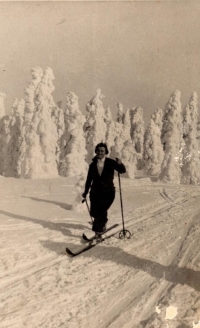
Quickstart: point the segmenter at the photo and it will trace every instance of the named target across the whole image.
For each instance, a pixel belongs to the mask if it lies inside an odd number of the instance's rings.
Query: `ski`
[[[87,235],[83,233],[82,237],[85,241],[89,242],[94,240],[95,239],[95,235],[93,235],[93,236],[89,238],[86,236]],[[101,233],[101,235],[103,235],[114,228],[118,226],[118,224],[115,224],[111,226]]]
[[[72,251],[68,248],[66,248],[66,253],[71,256],[74,257],[80,254],[85,252],[95,246],[95,244],[91,245],[93,244],[90,244],[85,247],[75,252]]]
[[[74,257],[83,253],[91,249],[105,240],[111,237],[116,234],[116,231],[114,232],[108,236],[104,236],[101,238],[99,238],[94,244],[95,239],[93,237],[93,239],[90,243],[85,246],[74,252],[68,248],[66,248],[66,252],[69,256]]]

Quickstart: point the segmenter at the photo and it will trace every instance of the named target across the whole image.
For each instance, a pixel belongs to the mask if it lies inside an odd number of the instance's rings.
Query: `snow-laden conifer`
[[[200,121],[198,121],[197,124],[197,136],[198,150],[199,160],[200,158]]]
[[[65,132],[65,128],[64,113],[62,107],[62,103],[60,100],[58,103],[53,106],[51,116],[52,116],[52,120],[54,123],[56,127],[57,131],[57,139],[56,150],[55,155],[56,153],[56,159],[58,170],[59,172],[60,167],[61,151],[62,143],[62,139]]]
[[[94,150],[96,145],[101,142],[105,142],[106,138],[107,124],[106,126],[105,115],[105,110],[101,99],[104,97],[101,92],[101,89],[97,89],[95,96],[87,103],[86,110],[87,110],[86,121],[84,125],[84,129],[86,138],[86,148],[88,153],[87,156],[87,163],[90,163],[94,155]]]
[[[2,93],[0,93],[0,120],[4,115],[5,117],[5,110],[4,101],[6,97],[6,94]]]
[[[128,108],[124,114],[123,112],[123,120],[121,120],[121,126],[120,133],[115,139],[115,145],[112,149],[112,157],[116,157],[121,158],[126,167],[126,172],[124,176],[134,180],[136,168],[136,164],[137,156],[134,145],[131,138],[131,128],[130,113],[130,109]]]
[[[143,148],[144,130],[143,109],[141,107],[136,107],[132,109],[131,114],[131,137],[137,153],[141,153],[143,152]]]
[[[112,117],[111,111],[109,106],[108,106],[105,113],[105,119],[107,126],[106,136],[105,141],[107,145],[109,151],[109,155],[107,156],[110,156],[110,152],[112,147],[114,146],[115,142],[115,123]]]
[[[166,105],[163,118],[163,124],[161,137],[161,141],[164,147],[164,157],[161,168],[160,180],[164,182],[180,183],[181,179],[182,150],[183,143],[183,139],[182,114],[180,97],[181,95],[180,91],[176,90],[171,96],[170,99]]]
[[[143,109],[140,107],[139,106],[132,108],[132,110],[130,111],[131,127],[131,133],[130,131],[132,142],[133,140],[133,147],[134,147],[137,154],[137,168],[140,169],[143,167],[143,152],[144,132],[144,126],[143,113]]]
[[[34,100],[35,96],[35,92],[38,85],[41,81],[43,75],[43,71],[41,67],[37,66],[37,67],[31,69],[32,81],[29,83],[24,92],[25,96],[25,100],[24,119],[24,124],[26,127],[27,128],[30,124],[32,120],[33,115],[35,110],[35,104]]]
[[[8,171],[11,164],[11,155],[12,147],[10,147],[10,144],[12,144],[11,139],[11,132],[12,128],[15,123],[16,119],[16,115],[15,114],[18,103],[18,99],[16,98],[15,98],[9,115],[4,115],[0,120],[0,170],[0,174],[6,176]],[[4,97],[3,95],[2,100]]]
[[[24,116],[25,100],[23,99],[22,98],[19,102],[16,98],[15,100],[12,109],[12,113],[10,125],[10,137],[7,149],[7,162],[5,174],[6,176],[10,176],[17,177],[19,178],[23,176],[23,163],[26,146],[25,135]]]
[[[159,174],[161,170],[161,166],[164,154],[163,150],[163,146],[161,142],[162,117],[163,114],[161,109],[157,108],[154,112],[151,117],[150,121],[146,129],[144,136],[144,155],[143,155],[145,167],[147,174],[152,175],[157,175]]]
[[[71,176],[69,177],[79,176],[84,174],[86,176],[88,165],[85,160],[87,154],[83,128],[85,122],[85,118],[81,111],[80,111],[78,102],[78,98],[74,92],[69,92],[67,95],[67,103],[65,113],[65,118],[66,130],[69,137],[66,143],[66,150],[64,156],[61,160],[60,173],[64,176]]]
[[[122,104],[120,103],[118,103],[117,106],[118,108],[116,120],[118,123],[123,123],[124,119],[124,109]]]
[[[54,122],[57,128],[57,131],[58,139],[60,139],[64,132],[65,128],[64,113],[62,107],[62,102],[59,101],[55,106],[53,106],[52,110],[52,114],[51,114],[53,122]]]
[[[123,177],[127,177],[131,179],[134,179],[136,170],[136,160],[137,156],[133,143],[132,139],[130,138],[124,142],[121,152],[121,159],[126,168],[126,172]]]
[[[24,122],[25,134],[25,139],[26,141],[24,158],[23,163],[24,171],[23,176],[29,178],[41,176],[43,171],[41,167],[44,160],[44,156],[41,153],[39,136],[37,133],[37,124],[33,124],[33,117],[36,110],[35,98],[36,96],[36,90],[38,86],[41,81],[43,74],[43,69],[38,66],[31,69],[31,73],[32,79],[29,83],[24,92],[25,96]]]
[[[120,103],[117,104],[118,109],[117,114],[115,125],[115,137],[120,137],[121,134],[123,129],[124,113],[123,105]]]
[[[117,111],[116,121],[114,123],[114,128],[113,135],[114,143],[112,147],[111,148],[110,157],[114,158],[119,157],[117,158],[121,158],[121,151],[123,147],[124,143],[124,141],[121,137],[122,131],[123,131],[124,113],[123,105],[120,103],[118,103],[117,106],[118,110]]]
[[[189,100],[189,104],[185,107],[184,112],[184,121],[185,125],[184,136],[184,144],[185,144],[183,152],[182,182],[188,184],[196,184],[200,182],[200,161],[198,151],[197,128],[198,111],[197,100],[197,92],[192,92]]]
[[[4,115],[0,120],[0,175],[5,175],[6,169],[7,169],[8,159],[7,152],[8,154],[8,146],[10,139],[11,135],[10,137],[11,116],[9,115]]]
[[[114,140],[114,146],[111,147],[110,157],[114,159],[117,158],[121,158],[122,154],[121,152],[124,144],[123,140],[119,137],[121,136],[116,136]]]
[[[123,123],[122,130],[120,134],[121,140],[122,138],[123,142],[125,142],[131,138],[131,124],[130,113],[130,109],[128,108],[124,114],[123,119]]]
[[[52,94],[55,88],[53,84],[54,75],[52,69],[49,67],[45,69],[45,70],[41,81],[38,86],[36,90],[36,97],[35,101],[36,105],[36,111],[38,111],[34,114],[37,123],[38,117],[39,119],[37,130],[38,135],[39,133],[41,150],[44,156],[43,171],[44,175],[55,176],[58,174],[57,169],[56,157],[57,137],[57,129],[52,119],[52,109],[55,105]]]
[[[57,169],[56,157],[57,137],[57,131],[56,126],[53,121],[51,116],[52,112],[52,109],[55,105],[52,94],[54,90],[53,81],[54,77],[52,69],[48,67],[44,72],[41,80],[37,86],[35,90],[34,97],[34,106],[35,108],[28,133],[26,134],[27,144],[27,149],[25,159],[25,176],[31,178],[36,177],[40,177],[55,176],[58,174]]]

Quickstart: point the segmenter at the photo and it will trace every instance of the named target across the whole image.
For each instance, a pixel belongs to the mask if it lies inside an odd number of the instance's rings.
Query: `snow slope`
[[[147,178],[131,180],[122,178],[122,187],[125,223],[126,227],[133,234],[131,240],[118,240],[118,234],[76,258],[71,258],[65,254],[66,246],[76,249],[82,246],[81,233],[90,229],[89,218],[86,208],[77,213],[71,209],[76,196],[75,186],[76,178],[64,178],[27,180],[0,177],[0,235],[0,328],[7,328],[39,327],[48,328],[62,327],[67,328],[143,328],[166,327],[175,328],[197,327],[200,319],[200,225],[200,194],[198,186],[184,185],[160,184]],[[116,199],[109,213],[110,223],[121,223],[121,218],[119,194],[116,178],[115,184],[117,188]]]

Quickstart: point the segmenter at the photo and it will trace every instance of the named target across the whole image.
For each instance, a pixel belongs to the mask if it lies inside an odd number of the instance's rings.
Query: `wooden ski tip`
[[[74,255],[69,248],[66,248],[66,253],[71,256],[75,256]]]
[[[90,241],[89,240],[85,234],[82,234],[82,239],[86,241]]]

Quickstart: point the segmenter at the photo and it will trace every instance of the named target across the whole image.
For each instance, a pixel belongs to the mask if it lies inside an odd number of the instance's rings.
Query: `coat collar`
[[[97,163],[98,159],[96,155],[92,160],[93,162]],[[105,155],[105,162],[107,158]]]

